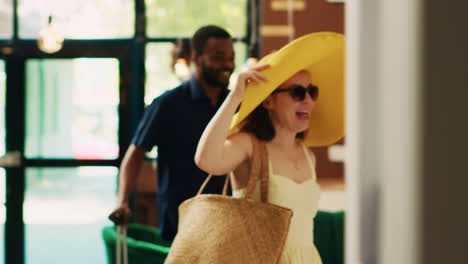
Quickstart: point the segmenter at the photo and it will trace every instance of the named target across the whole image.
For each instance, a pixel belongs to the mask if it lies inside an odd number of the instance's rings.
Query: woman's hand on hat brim
[[[246,71],[239,73],[236,84],[232,92],[235,96],[240,96],[238,97],[242,98],[245,92],[246,87],[250,84],[252,83],[257,84],[268,81],[267,77],[260,73],[262,71],[270,67],[270,64],[262,64],[264,65],[259,65],[252,68]]]

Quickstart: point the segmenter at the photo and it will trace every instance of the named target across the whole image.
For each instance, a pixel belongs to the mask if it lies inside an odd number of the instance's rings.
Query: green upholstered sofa
[[[343,264],[344,246],[344,212],[332,212],[318,211],[314,221],[314,242],[322,258],[323,264]],[[170,242],[164,241],[161,237],[158,229],[138,224],[129,224],[128,229],[127,240],[129,264],[163,264],[170,248]],[[113,226],[107,226],[102,229],[102,234],[105,244],[108,262],[108,264],[115,264],[115,258],[116,231]]]
[[[345,214],[343,211],[335,212],[318,211],[318,212],[314,220],[314,242],[321,256],[323,264],[344,264],[344,220]]]

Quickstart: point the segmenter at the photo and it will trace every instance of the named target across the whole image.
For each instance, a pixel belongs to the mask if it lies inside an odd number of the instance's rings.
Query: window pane
[[[146,46],[146,57],[145,64],[146,72],[145,101],[146,105],[150,104],[153,99],[165,91],[173,88],[182,82],[177,77],[172,69],[172,61],[171,52],[173,48],[173,43],[151,43]]]
[[[26,170],[26,188],[24,208],[24,217],[26,237],[26,264],[60,263],[74,264],[91,263],[106,263],[104,243],[101,237],[101,228],[112,223],[107,220],[107,215],[115,205],[116,176],[118,172],[117,168],[111,167],[79,167],[77,168],[35,168]]]
[[[238,41],[234,43],[235,56],[235,60],[236,66],[234,73],[231,77],[231,79],[230,83],[233,84],[235,79],[233,79],[237,74],[246,62],[247,58],[247,47],[246,43],[239,41]]]
[[[12,38],[13,32],[13,9],[12,0],[0,0],[0,38]]]
[[[201,26],[208,24],[215,24],[224,27],[234,36],[238,37],[246,35],[247,19],[247,4],[246,0],[225,0],[221,1],[203,0],[192,1],[180,0],[146,0],[147,20],[147,28],[148,36],[153,37],[191,37],[196,30]]]
[[[118,114],[119,92],[119,64],[117,59],[104,59],[81,58],[77,59],[29,59],[26,64],[26,112],[26,146],[25,155],[29,158],[62,158],[85,159],[112,159],[118,157]]]
[[[62,33],[65,38],[85,39],[90,38],[128,38],[133,36],[134,28],[134,0],[88,0],[74,1],[52,0],[19,0],[19,34],[20,38],[37,38],[40,30],[44,28],[47,24],[49,15],[53,15],[53,20],[58,31]]]
[[[5,153],[5,133],[6,129],[5,120],[5,108],[6,82],[5,65],[3,60],[0,60],[0,156],[3,156]],[[4,236],[5,212],[5,203],[6,193],[5,195],[6,186],[5,169],[0,168],[0,259],[4,260]]]
[[[6,94],[6,80],[5,65],[4,60],[0,60],[0,156],[3,156],[5,153],[5,135],[6,130],[5,121],[5,108],[6,102],[5,98]]]
[[[146,48],[146,74],[145,101],[146,105],[150,104],[153,99],[165,91],[173,88],[180,84],[181,82],[175,74],[172,68],[172,61],[171,52],[173,48],[173,43],[149,43]],[[247,47],[245,43],[239,41],[234,44],[236,68],[235,72],[231,78],[231,83],[234,83],[234,79],[238,70],[245,63],[246,57],[246,51]]]
[[[6,209],[5,202],[6,194],[5,196],[6,184],[6,176],[5,169],[1,168],[0,169],[0,257],[3,261],[4,257],[5,240],[4,233],[4,227],[6,219]]]
[[[247,56],[247,45],[243,42],[239,41],[234,43],[235,56],[235,60],[236,66],[233,73],[230,78],[230,84],[228,88],[231,89],[234,84],[237,77],[237,75],[243,66],[246,62]]]

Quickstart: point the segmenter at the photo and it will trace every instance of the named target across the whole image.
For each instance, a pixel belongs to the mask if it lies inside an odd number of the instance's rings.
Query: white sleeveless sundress
[[[301,183],[297,183],[286,177],[273,173],[271,162],[269,162],[268,202],[283,207],[290,208],[293,212],[293,216],[291,220],[290,227],[284,250],[279,264],[322,264],[320,256],[313,242],[313,219],[317,213],[320,194],[320,187],[316,180],[315,166],[306,147],[302,145],[309,166],[313,177]],[[233,197],[244,197],[246,189],[241,189],[233,190]],[[258,183],[252,197],[256,200],[260,201],[259,188]]]

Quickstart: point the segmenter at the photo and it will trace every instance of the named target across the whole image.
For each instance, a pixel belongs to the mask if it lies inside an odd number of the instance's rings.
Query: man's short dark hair
[[[204,47],[206,43],[209,38],[231,38],[231,36],[227,31],[220,27],[213,25],[208,25],[202,27],[197,30],[193,36],[191,41],[192,43],[192,50],[199,54],[202,54],[203,52]]]

